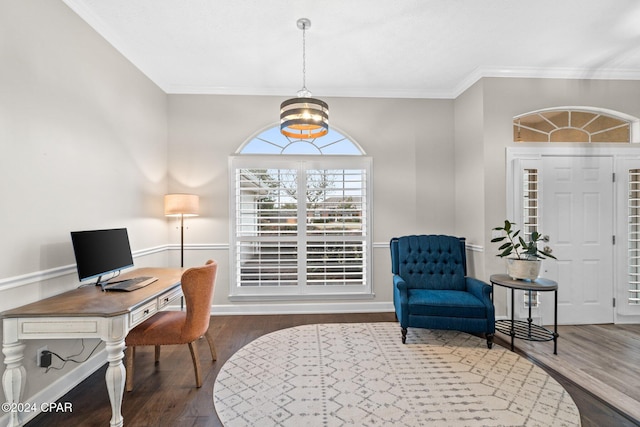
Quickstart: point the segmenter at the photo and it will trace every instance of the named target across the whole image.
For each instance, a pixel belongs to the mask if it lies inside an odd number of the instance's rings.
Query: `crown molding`
[[[640,80],[640,70],[587,69],[583,68],[544,68],[522,67],[479,67],[469,74],[454,87],[449,89],[437,90],[410,91],[406,90],[354,89],[328,90],[322,91],[321,97],[393,98],[424,99],[455,99],[483,78],[524,78],[547,79],[619,80]],[[292,96],[290,89],[277,88],[270,89],[245,87],[246,88],[181,85],[168,85],[163,88],[167,94],[197,94],[220,95],[273,96]]]
[[[467,90],[482,78],[524,78],[547,79],[573,79],[596,80],[640,80],[640,70],[586,69],[588,68],[545,68],[523,67],[479,67],[473,71],[458,84],[451,92],[451,98],[455,99]]]
[[[295,92],[289,88],[285,89],[281,88],[237,87],[204,86],[190,85],[183,85],[172,84],[162,87],[165,92],[170,95],[191,94],[220,95],[257,96],[269,96],[286,97],[290,98],[295,96]],[[378,89],[340,89],[316,90],[313,92],[320,98],[330,97],[359,98],[400,98],[423,99],[451,99],[451,91],[439,91],[433,90],[417,91],[386,89],[382,90]]]

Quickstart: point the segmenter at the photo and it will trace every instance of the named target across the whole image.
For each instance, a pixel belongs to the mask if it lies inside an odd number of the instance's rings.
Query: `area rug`
[[[401,344],[399,324],[391,322],[380,323],[307,325],[282,330],[262,336],[236,352],[222,367],[215,382],[213,400],[219,418],[225,427],[249,426],[433,426],[580,426],[580,417],[577,407],[566,390],[544,371],[518,355],[500,346],[488,350],[485,340],[466,333],[409,328],[406,345]]]

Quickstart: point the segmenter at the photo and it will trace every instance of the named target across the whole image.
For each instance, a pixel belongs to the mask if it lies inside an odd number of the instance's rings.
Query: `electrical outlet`
[[[42,352],[48,350],[48,346],[43,346],[37,349],[36,360],[36,365],[40,367],[42,364],[41,358],[42,356]]]

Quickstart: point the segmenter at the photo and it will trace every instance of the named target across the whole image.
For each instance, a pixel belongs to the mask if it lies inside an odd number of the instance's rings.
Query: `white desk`
[[[80,288],[4,312],[0,315],[3,320],[3,350],[6,369],[2,377],[5,396],[8,403],[21,403],[22,394],[26,381],[26,372],[22,364],[25,344],[21,341],[31,339],[59,339],[98,338],[105,342],[108,365],[106,373],[106,383],[112,408],[111,426],[116,427],[124,426],[121,410],[126,373],[123,361],[126,335],[132,328],[168,305],[182,294],[180,283],[183,268],[143,268],[123,274],[121,278],[141,276],[151,276],[158,277],[157,281],[143,288],[130,292],[102,292],[99,286],[89,286]],[[9,427],[21,426],[21,413],[11,412]]]

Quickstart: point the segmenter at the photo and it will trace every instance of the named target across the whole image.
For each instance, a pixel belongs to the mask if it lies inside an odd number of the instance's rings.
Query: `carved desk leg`
[[[4,331],[3,340],[3,345],[4,361],[6,368],[2,378],[3,382],[3,386],[6,402],[16,404],[21,402],[21,398],[25,387],[26,379],[26,372],[22,363],[24,356],[25,345],[17,339],[17,319],[3,319],[3,326]],[[11,411],[8,427],[20,426],[19,412],[15,411]]]
[[[124,391],[126,375],[126,371],[123,363],[125,344],[125,339],[127,331],[126,324],[126,320],[121,318],[115,318],[111,320],[109,327],[109,336],[104,339],[106,346],[108,366],[106,372],[105,378],[112,409],[112,417],[110,423],[110,427],[122,427],[124,422],[121,412],[122,402]]]
[[[126,373],[124,365],[122,361],[123,357],[123,353],[125,346],[123,339],[117,342],[106,342],[107,357],[109,365],[106,372],[105,378],[112,409],[112,417],[110,423],[111,427],[119,427],[123,425],[123,418],[121,412],[123,394],[125,382]]]

